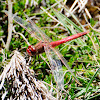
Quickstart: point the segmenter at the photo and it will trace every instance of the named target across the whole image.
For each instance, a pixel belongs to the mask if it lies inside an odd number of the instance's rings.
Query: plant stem
[[[12,4],[11,0],[8,0],[8,35],[6,45],[5,47],[8,51],[9,50],[9,46],[11,41],[12,35],[12,26],[13,28],[12,19]]]

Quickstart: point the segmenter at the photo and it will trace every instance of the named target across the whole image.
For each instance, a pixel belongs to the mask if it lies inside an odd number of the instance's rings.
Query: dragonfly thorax
[[[31,56],[40,54],[44,52],[44,44],[45,46],[44,42],[41,41],[34,46],[34,48],[31,44],[28,48],[27,51],[27,53]]]

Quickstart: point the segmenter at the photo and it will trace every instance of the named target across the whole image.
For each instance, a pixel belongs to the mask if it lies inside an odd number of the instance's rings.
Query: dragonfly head
[[[28,47],[27,51],[28,55],[30,55],[31,56],[36,54],[36,49],[31,45],[29,46]]]

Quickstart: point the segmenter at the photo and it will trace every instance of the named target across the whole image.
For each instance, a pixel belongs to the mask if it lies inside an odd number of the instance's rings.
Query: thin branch
[[[7,42],[5,47],[8,51],[9,50],[9,46],[11,41],[12,35],[12,25],[13,27],[12,20],[12,4],[11,0],[8,0],[8,33]]]

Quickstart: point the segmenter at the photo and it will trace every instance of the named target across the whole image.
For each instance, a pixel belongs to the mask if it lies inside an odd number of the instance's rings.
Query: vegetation
[[[32,0],[13,0],[13,2],[10,0],[6,1],[2,0],[0,2],[0,70],[1,75],[3,71],[6,65],[10,62],[15,50],[19,51],[23,56],[25,58],[28,65],[35,73],[34,77],[38,80],[43,81],[46,86],[47,87],[49,92],[51,91],[52,92],[52,96],[58,99],[71,100],[69,99],[83,100],[83,99],[87,100],[91,100],[93,99],[98,100],[100,97],[100,56],[100,45],[99,41],[100,37],[100,22],[99,15],[100,11],[99,6],[99,2],[95,1],[81,0],[77,2],[77,0],[70,0],[66,1],[66,0],[62,1],[52,0],[37,0],[32,2]],[[32,37],[27,31],[9,17],[5,14],[5,10],[9,11],[10,14],[15,14],[15,13],[23,19],[26,20],[26,16],[27,16],[42,30],[52,41],[56,41],[71,35],[79,33],[85,31],[89,30],[91,32],[90,33],[77,39],[68,42],[63,44],[56,47],[67,61],[68,64],[79,81],[82,85],[80,86],[75,80],[75,79],[63,64],[62,68],[65,74],[64,77],[64,89],[60,91],[51,72],[50,68],[48,65],[49,63],[47,58],[46,53],[45,53],[31,57],[31,62],[26,52],[26,48],[27,49],[29,44],[34,45],[39,42],[36,38]],[[0,95],[2,98],[2,93],[4,90],[0,88]],[[12,94],[8,93],[6,97]],[[91,6],[91,3],[95,4],[93,5],[95,6]],[[1,81],[1,76],[0,77],[0,83]],[[7,88],[6,83],[5,87],[6,88]],[[11,22],[12,20],[12,23],[8,23]],[[80,3],[83,2],[83,4]],[[85,2],[87,1],[88,3]],[[92,13],[95,12],[94,14]],[[9,26],[9,31],[8,29]]]

